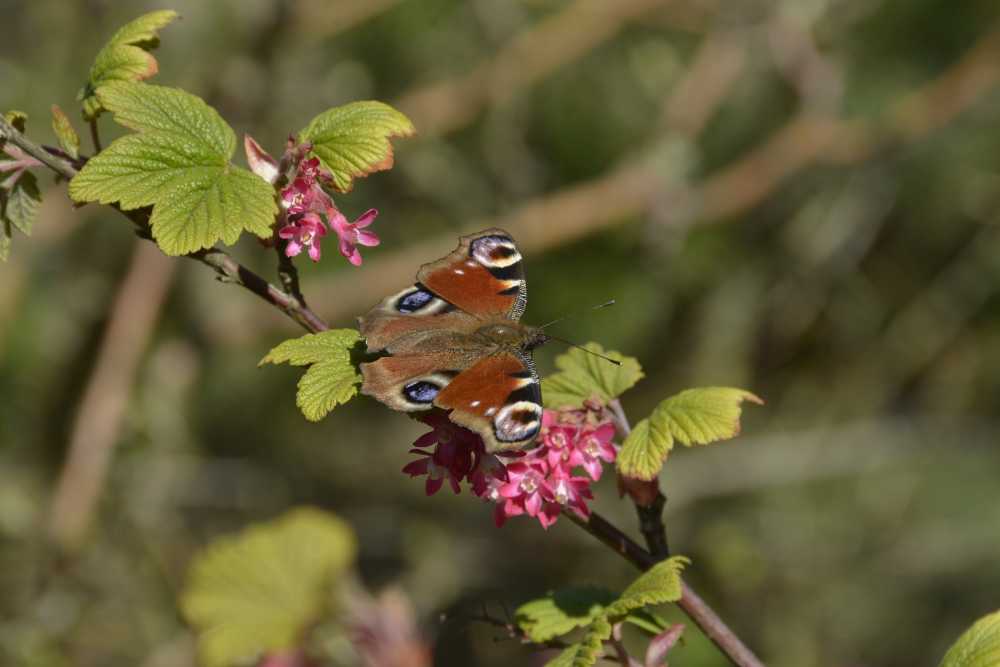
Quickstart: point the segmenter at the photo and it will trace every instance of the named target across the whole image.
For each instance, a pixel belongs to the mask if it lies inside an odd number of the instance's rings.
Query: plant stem
[[[687,583],[681,580],[682,596],[676,603],[717,647],[738,667],[764,667],[763,664],[739,638]],[[571,520],[641,570],[645,571],[660,561],[615,526],[597,513],[592,513],[588,519],[582,519],[571,511],[566,511],[562,515]]]
[[[92,118],[89,123],[90,132],[95,154],[102,151],[102,146],[99,137],[99,133],[97,125],[97,118]]]
[[[666,530],[662,515],[666,499],[659,487],[658,481],[622,480],[622,486],[633,500],[639,519],[639,526],[650,552],[659,559],[667,558],[670,554]],[[618,399],[614,399],[607,404],[620,435],[623,440],[631,433],[630,423]]]

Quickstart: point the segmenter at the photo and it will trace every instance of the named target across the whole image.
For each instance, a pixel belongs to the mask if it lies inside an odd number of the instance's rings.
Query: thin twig
[[[89,122],[90,133],[95,153],[98,153],[102,151],[102,146],[100,140],[96,117],[90,119]]]
[[[70,161],[52,154],[39,145],[29,140],[4,118],[0,115],[0,139],[5,139],[42,163],[57,173],[68,179],[73,177],[78,171]]]

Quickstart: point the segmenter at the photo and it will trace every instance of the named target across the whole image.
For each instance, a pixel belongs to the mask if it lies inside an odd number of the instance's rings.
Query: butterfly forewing
[[[419,282],[437,296],[464,311],[479,316],[500,316],[515,320],[520,317],[526,304],[526,288],[521,255],[509,234],[500,229],[492,229],[461,238],[459,247],[444,259],[422,266],[417,277]]]

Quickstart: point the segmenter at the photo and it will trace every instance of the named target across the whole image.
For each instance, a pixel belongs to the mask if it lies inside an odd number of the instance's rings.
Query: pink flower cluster
[[[579,410],[545,411],[538,446],[532,450],[505,455],[503,459],[487,453],[481,438],[476,434],[451,422],[445,413],[433,411],[420,418],[434,429],[417,439],[411,452],[421,457],[405,466],[402,471],[412,476],[427,475],[425,486],[427,495],[433,495],[447,482],[456,494],[460,492],[461,482],[466,481],[474,495],[496,504],[494,515],[497,526],[502,526],[508,518],[525,515],[536,518],[545,529],[554,524],[565,507],[585,518],[590,515],[587,501],[593,498],[590,485],[601,478],[604,463],[614,462],[617,451],[613,442],[615,427],[601,409],[588,408]],[[581,467],[587,476],[575,474]]]
[[[332,227],[339,239],[339,251],[352,264],[358,267],[363,261],[357,246],[376,246],[381,242],[376,234],[367,230],[378,214],[376,209],[369,209],[352,223],[340,212],[323,186],[332,183],[332,175],[322,167],[318,158],[304,159],[310,147],[306,145],[296,145],[291,139],[282,163],[296,164],[289,185],[280,191],[286,224],[277,231],[278,237],[285,241],[285,254],[289,257],[298,256],[304,249],[313,262],[321,258],[321,241]],[[254,172],[272,184],[277,182],[283,167],[269,155],[251,138],[246,137],[245,146],[249,164]]]

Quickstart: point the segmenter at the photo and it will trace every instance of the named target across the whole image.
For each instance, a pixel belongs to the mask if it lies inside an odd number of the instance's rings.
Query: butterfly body
[[[447,257],[420,267],[416,284],[383,300],[358,321],[369,351],[390,355],[362,365],[362,391],[395,409],[409,412],[437,408],[448,410],[451,420],[480,434],[489,451],[520,449],[532,442],[540,429],[542,412],[540,386],[530,352],[547,339],[540,329],[519,323],[527,299],[521,257],[511,236],[502,230],[492,229],[461,238],[459,247]]]

